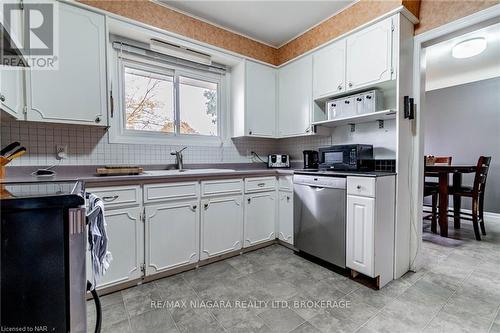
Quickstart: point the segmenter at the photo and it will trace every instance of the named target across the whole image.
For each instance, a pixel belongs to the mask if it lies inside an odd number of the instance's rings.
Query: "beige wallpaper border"
[[[79,0],[81,3],[175,33],[273,65],[280,65],[305,53],[378,17],[403,5],[421,21],[415,26],[415,35],[419,34],[455,20],[500,3],[500,0],[360,0],[341,12],[309,30],[279,48],[273,47],[184,14],[156,3],[149,0]]]

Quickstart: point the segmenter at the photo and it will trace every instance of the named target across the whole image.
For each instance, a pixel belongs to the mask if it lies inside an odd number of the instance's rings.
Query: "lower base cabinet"
[[[374,276],[374,258],[373,254],[374,250],[374,217],[375,199],[373,198],[350,195],[347,196],[347,215],[348,219],[347,228],[347,251],[346,251],[348,266],[360,273],[370,276]]]
[[[245,195],[244,224],[244,247],[247,247],[272,240],[276,238],[275,230],[276,212],[276,191],[263,192]]]
[[[197,262],[199,259],[199,209],[197,200],[188,200],[184,201],[147,205],[145,208],[145,226],[146,238],[145,256],[146,264],[146,275],[158,273],[184,265]]]
[[[141,267],[143,260],[144,239],[143,226],[141,219],[141,207],[131,207],[133,208],[111,209],[105,211],[105,217],[107,225],[107,233],[109,241],[108,249],[111,253],[113,258],[109,267],[105,274],[99,281],[97,287],[102,288],[140,278],[142,274]],[[89,252],[87,252],[87,279],[92,282],[92,263]]]
[[[293,237],[294,233],[293,226],[294,228],[293,219],[293,192],[283,192],[279,191],[278,210],[278,239],[291,245],[293,245]]]
[[[347,177],[347,189],[346,266],[351,269],[353,275],[360,273],[377,279],[377,286],[381,288],[393,279],[394,241],[395,219],[395,176],[386,176],[373,178],[367,177]]]
[[[243,228],[243,216],[242,195],[207,199],[202,200],[201,205],[201,239],[200,260],[211,258],[220,255],[237,250],[242,248]]]

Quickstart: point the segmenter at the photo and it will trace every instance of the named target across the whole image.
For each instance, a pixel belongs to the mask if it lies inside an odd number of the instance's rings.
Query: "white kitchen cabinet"
[[[360,273],[376,279],[379,289],[393,279],[395,211],[395,176],[376,177],[377,178],[361,177],[347,177],[347,217],[346,240],[346,266],[352,270],[355,274]]]
[[[157,273],[199,261],[199,215],[198,200],[183,200],[174,202],[147,205],[145,208],[145,222],[146,226],[145,247],[146,275]]]
[[[21,67],[5,66],[0,66],[0,109],[1,109],[17,119],[24,119],[24,115],[23,110],[25,105],[24,92],[24,74],[25,68]],[[12,15],[10,22],[10,26],[5,26],[14,44],[21,48],[24,44],[24,16],[22,10],[13,10],[9,13]],[[8,2],[10,4],[18,3],[20,9],[22,8],[22,1],[18,0]]]
[[[311,134],[312,90],[312,56],[308,55],[297,60],[280,68],[278,72],[278,96],[278,127],[279,129],[278,134],[280,137],[295,136]]]
[[[242,195],[236,196],[225,196],[201,200],[201,243],[200,258],[201,260],[210,258],[230,252],[235,251],[242,248],[243,228],[243,214]]]
[[[0,103],[1,109],[17,119],[24,119],[24,115],[23,110],[25,105],[24,94],[24,77],[23,77],[25,69],[20,67],[4,69],[0,67]]]
[[[370,276],[374,276],[374,265],[373,261],[374,243],[374,207],[375,199],[371,198],[349,195],[347,201],[347,216],[348,220],[347,225],[347,253],[348,267],[355,270],[360,273]]]
[[[352,90],[390,80],[394,77],[392,60],[393,48],[393,18],[388,18],[351,35],[347,39],[346,70],[346,74],[347,90]]]
[[[245,101],[246,107],[245,111],[247,132],[248,136],[267,137],[275,137],[276,133],[276,86],[277,72],[275,68],[249,61],[246,61],[246,92]]]
[[[281,191],[279,192],[278,211],[278,239],[289,244],[293,245],[293,237],[294,233],[293,226],[294,226],[293,219],[293,192]]]
[[[58,2],[58,17],[59,23],[58,36],[59,40],[58,69],[54,70],[28,70],[28,80],[27,93],[28,107],[26,119],[35,121],[107,126],[106,47],[105,17],[102,15],[67,4]]]
[[[141,220],[141,207],[133,207],[131,208],[111,209],[105,211],[105,217],[107,225],[108,245],[108,250],[111,252],[113,259],[108,269],[104,275],[99,281],[97,287],[102,288],[108,287],[139,278],[142,276],[141,265],[143,262],[144,237],[143,230],[143,224]],[[87,261],[87,271],[91,270],[91,262]]]
[[[233,113],[233,137],[247,136],[272,138],[276,137],[277,100],[277,70],[273,67],[246,60],[232,68],[231,77],[231,109]]]
[[[276,237],[275,231],[276,211],[276,191],[270,191],[268,192],[264,192],[245,195],[244,220],[244,243],[243,247],[247,247],[275,239]]]
[[[346,40],[342,39],[327,46],[314,53],[313,54],[313,95],[314,99],[325,97],[344,92],[346,88],[345,80],[346,44]]]

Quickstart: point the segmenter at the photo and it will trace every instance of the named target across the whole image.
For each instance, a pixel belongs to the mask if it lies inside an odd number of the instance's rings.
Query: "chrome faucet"
[[[183,171],[183,157],[182,152],[189,147],[185,147],[177,151],[173,151],[169,154],[175,156],[176,156],[176,167],[179,171]]]

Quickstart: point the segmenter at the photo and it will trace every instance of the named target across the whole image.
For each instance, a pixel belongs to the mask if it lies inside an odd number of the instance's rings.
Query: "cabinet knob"
[[[290,196],[285,197],[287,198],[287,201],[290,201]]]
[[[249,132],[249,135],[252,135],[252,130],[249,130],[248,134]]]
[[[337,88],[338,88],[339,91],[342,90],[342,86],[340,83]]]
[[[1,102],[5,102],[6,99],[4,95],[2,94],[0,94],[0,100]]]
[[[96,116],[95,121],[96,123],[100,123],[101,121],[101,116]]]
[[[359,185],[358,184],[356,188],[359,190],[361,189],[361,186]]]
[[[198,209],[197,208],[197,205],[193,205],[192,208],[194,210]]]
[[[353,86],[353,83],[351,82],[349,82],[348,86],[351,87]]]
[[[250,205],[251,199],[251,198],[247,198],[247,201]]]
[[[206,203],[204,205],[204,209],[208,209],[209,205],[210,204]]]

